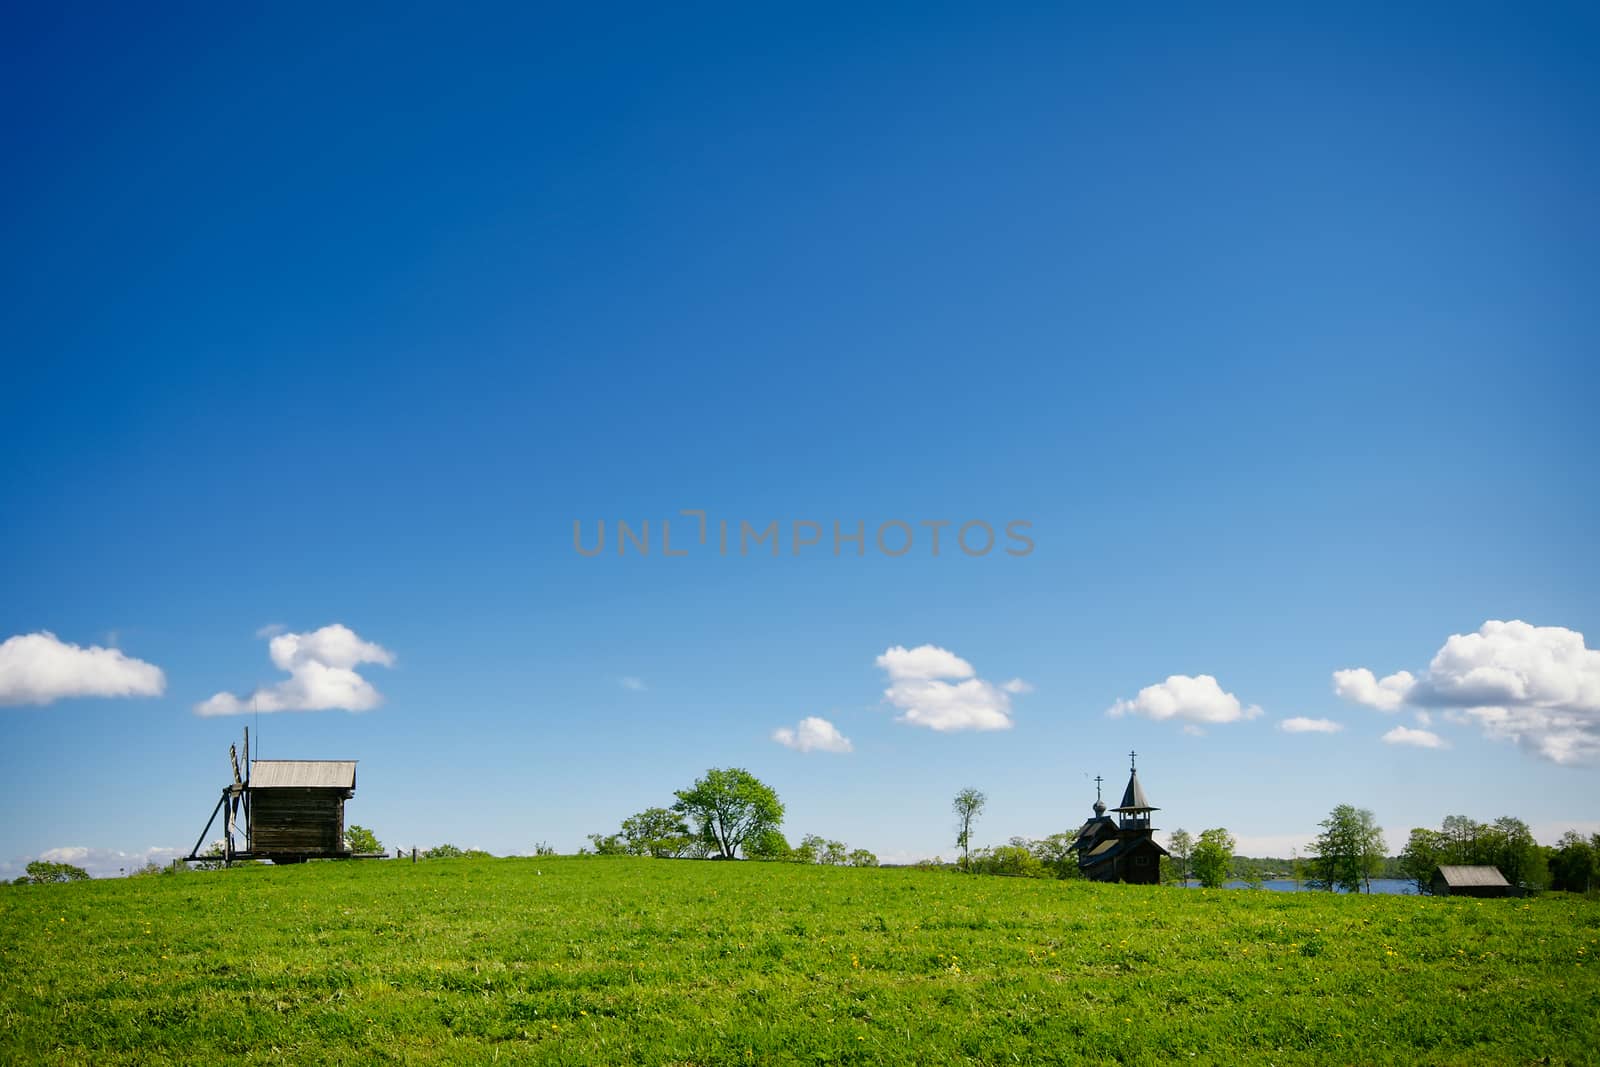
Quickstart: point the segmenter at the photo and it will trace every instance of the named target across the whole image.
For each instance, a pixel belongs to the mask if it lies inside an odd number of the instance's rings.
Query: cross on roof
[[[1101,789],[1101,783],[1103,782],[1103,778],[1097,775],[1094,780],[1095,780],[1097,787],[1097,802],[1102,802]]]
[[[1136,751],[1130,751],[1130,774],[1136,771]]]

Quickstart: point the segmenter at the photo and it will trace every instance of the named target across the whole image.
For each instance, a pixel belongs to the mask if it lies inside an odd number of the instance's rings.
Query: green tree
[[[1194,847],[1193,837],[1185,830],[1180,828],[1170,832],[1168,849],[1177,873],[1186,888],[1191,878],[1190,863]]]
[[[1451,841],[1444,832],[1422,828],[1413,828],[1406,844],[1399,857],[1402,871],[1420,894],[1429,894],[1432,890],[1432,874],[1437,867],[1450,862],[1449,856]]]
[[[384,852],[384,848],[371,830],[353,823],[345,830],[344,839],[347,848],[354,853],[379,853]]]
[[[462,857],[464,853],[462,849],[449,843],[432,846],[421,854],[423,859],[441,859]]]
[[[846,864],[848,857],[848,848],[844,842],[835,840],[827,840],[818,855],[818,862],[826,865],[841,866]]]
[[[1060,832],[1041,839],[1029,839],[1025,837],[1014,837],[1010,840],[1009,845],[1025,848],[1056,878],[1067,879],[1081,878],[1081,874],[1076,861],[1076,855],[1070,850],[1076,836],[1075,832]]]
[[[620,856],[634,854],[627,841],[619,834],[604,835],[596,833],[592,833],[586,836],[592,845],[591,854],[602,856]]]
[[[805,834],[799,844],[792,849],[789,858],[793,862],[805,864],[811,864],[819,862],[819,857],[826,844],[825,840],[819,835],[813,834]]]
[[[972,826],[984,810],[987,798],[982,792],[974,788],[968,787],[959,791],[953,801],[953,809],[958,819],[958,830],[955,844],[962,850],[964,858],[969,856]]]
[[[848,865],[854,867],[877,867],[879,863],[877,856],[869,850],[861,848],[850,851],[847,859]]]
[[[207,857],[195,863],[194,869],[201,871],[212,871],[224,869],[225,861],[225,848],[222,840],[212,842],[206,852],[199,854]]]
[[[1445,863],[1471,865],[1482,862],[1478,845],[1485,827],[1466,816],[1452,815],[1443,820],[1441,831],[1445,840]]]
[[[1515,885],[1533,889],[1543,889],[1550,879],[1543,848],[1539,846],[1526,823],[1513,817],[1503,816],[1495,821],[1489,829],[1489,863],[1499,868],[1508,881]]]
[[[1370,878],[1382,871],[1386,847],[1381,828],[1377,826],[1373,812],[1346,804],[1337,806],[1328,818],[1319,823],[1323,830],[1312,845],[1312,887],[1330,889],[1343,888],[1351,892],[1359,892],[1364,886],[1370,893]]]
[[[1193,876],[1198,879],[1203,888],[1220,888],[1230,875],[1233,853],[1237,843],[1234,838],[1224,827],[1203,830],[1198,841],[1193,847],[1190,860]]]
[[[1600,883],[1600,833],[1588,839],[1576,831],[1568,830],[1559,840],[1549,864],[1551,875],[1551,888],[1584,894]]]
[[[786,861],[793,858],[792,851],[785,836],[778,830],[773,827],[747,839],[744,845],[744,852],[747,858],[755,860],[774,861]]]
[[[977,850],[965,858],[966,869],[972,873],[1025,878],[1052,878],[1054,874],[1026,847],[1013,843],[1005,845]]]
[[[676,858],[692,852],[696,842],[687,823],[681,814],[667,808],[653,807],[629,817],[621,824],[621,835],[627,841],[631,854],[647,855],[657,858]]]
[[[714,848],[726,859],[735,858],[741,845],[748,839],[781,825],[785,810],[775,791],[745,770],[738,768],[718,769],[712,768],[688,789],[675,791],[677,800],[672,809],[695,823],[697,836],[709,848]]]
[[[68,863],[37,860],[26,864],[26,875],[16,880],[18,884],[44,884],[61,883],[88,880],[91,876],[82,868]]]

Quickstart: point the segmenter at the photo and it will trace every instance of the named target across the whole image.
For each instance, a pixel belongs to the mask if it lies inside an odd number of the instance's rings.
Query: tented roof
[[[1149,804],[1135,771],[1130,773],[1130,778],[1124,793],[1121,804],[1114,810],[1123,813],[1143,812],[1159,810]]]

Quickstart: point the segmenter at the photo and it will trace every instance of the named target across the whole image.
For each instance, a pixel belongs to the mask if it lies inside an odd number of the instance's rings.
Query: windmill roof
[[[256,760],[251,763],[250,789],[275,788],[321,788],[354,789],[357,761],[321,760]]]
[[[1441,865],[1438,869],[1447,884],[1453,887],[1478,886],[1509,886],[1510,884],[1496,866]]]
[[[1130,778],[1120,805],[1114,810],[1120,812],[1151,811],[1160,810],[1149,804],[1135,771],[1130,773]]]

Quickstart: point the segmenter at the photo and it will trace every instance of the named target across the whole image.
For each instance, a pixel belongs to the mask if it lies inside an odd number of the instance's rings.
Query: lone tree
[[[1192,836],[1184,829],[1178,828],[1169,835],[1169,852],[1184,886],[1187,887],[1190,879],[1190,865],[1194,844]]]
[[[344,838],[346,846],[352,853],[384,853],[384,849],[372,830],[352,823],[344,832]]]
[[[1377,826],[1372,811],[1345,804],[1337,806],[1328,818],[1318,824],[1324,829],[1312,845],[1312,884],[1314,888],[1343,888],[1352,893],[1361,891],[1364,886],[1370,893],[1370,878],[1382,870],[1386,847],[1381,828]]]
[[[1224,884],[1230,873],[1236,840],[1224,827],[1203,830],[1191,853],[1191,863],[1194,875],[1204,888],[1219,888]]]
[[[695,822],[697,835],[708,847],[718,850],[722,858],[733,859],[742,843],[770,829],[777,829],[783,820],[784,807],[774,790],[745,770],[737,768],[720,769],[712,768],[689,789],[674,791],[677,798],[672,810]]]
[[[964,860],[969,856],[972,826],[985,807],[987,798],[982,792],[974,788],[969,787],[958,791],[953,802],[953,809],[958,818],[958,831],[955,844],[962,849]]]

